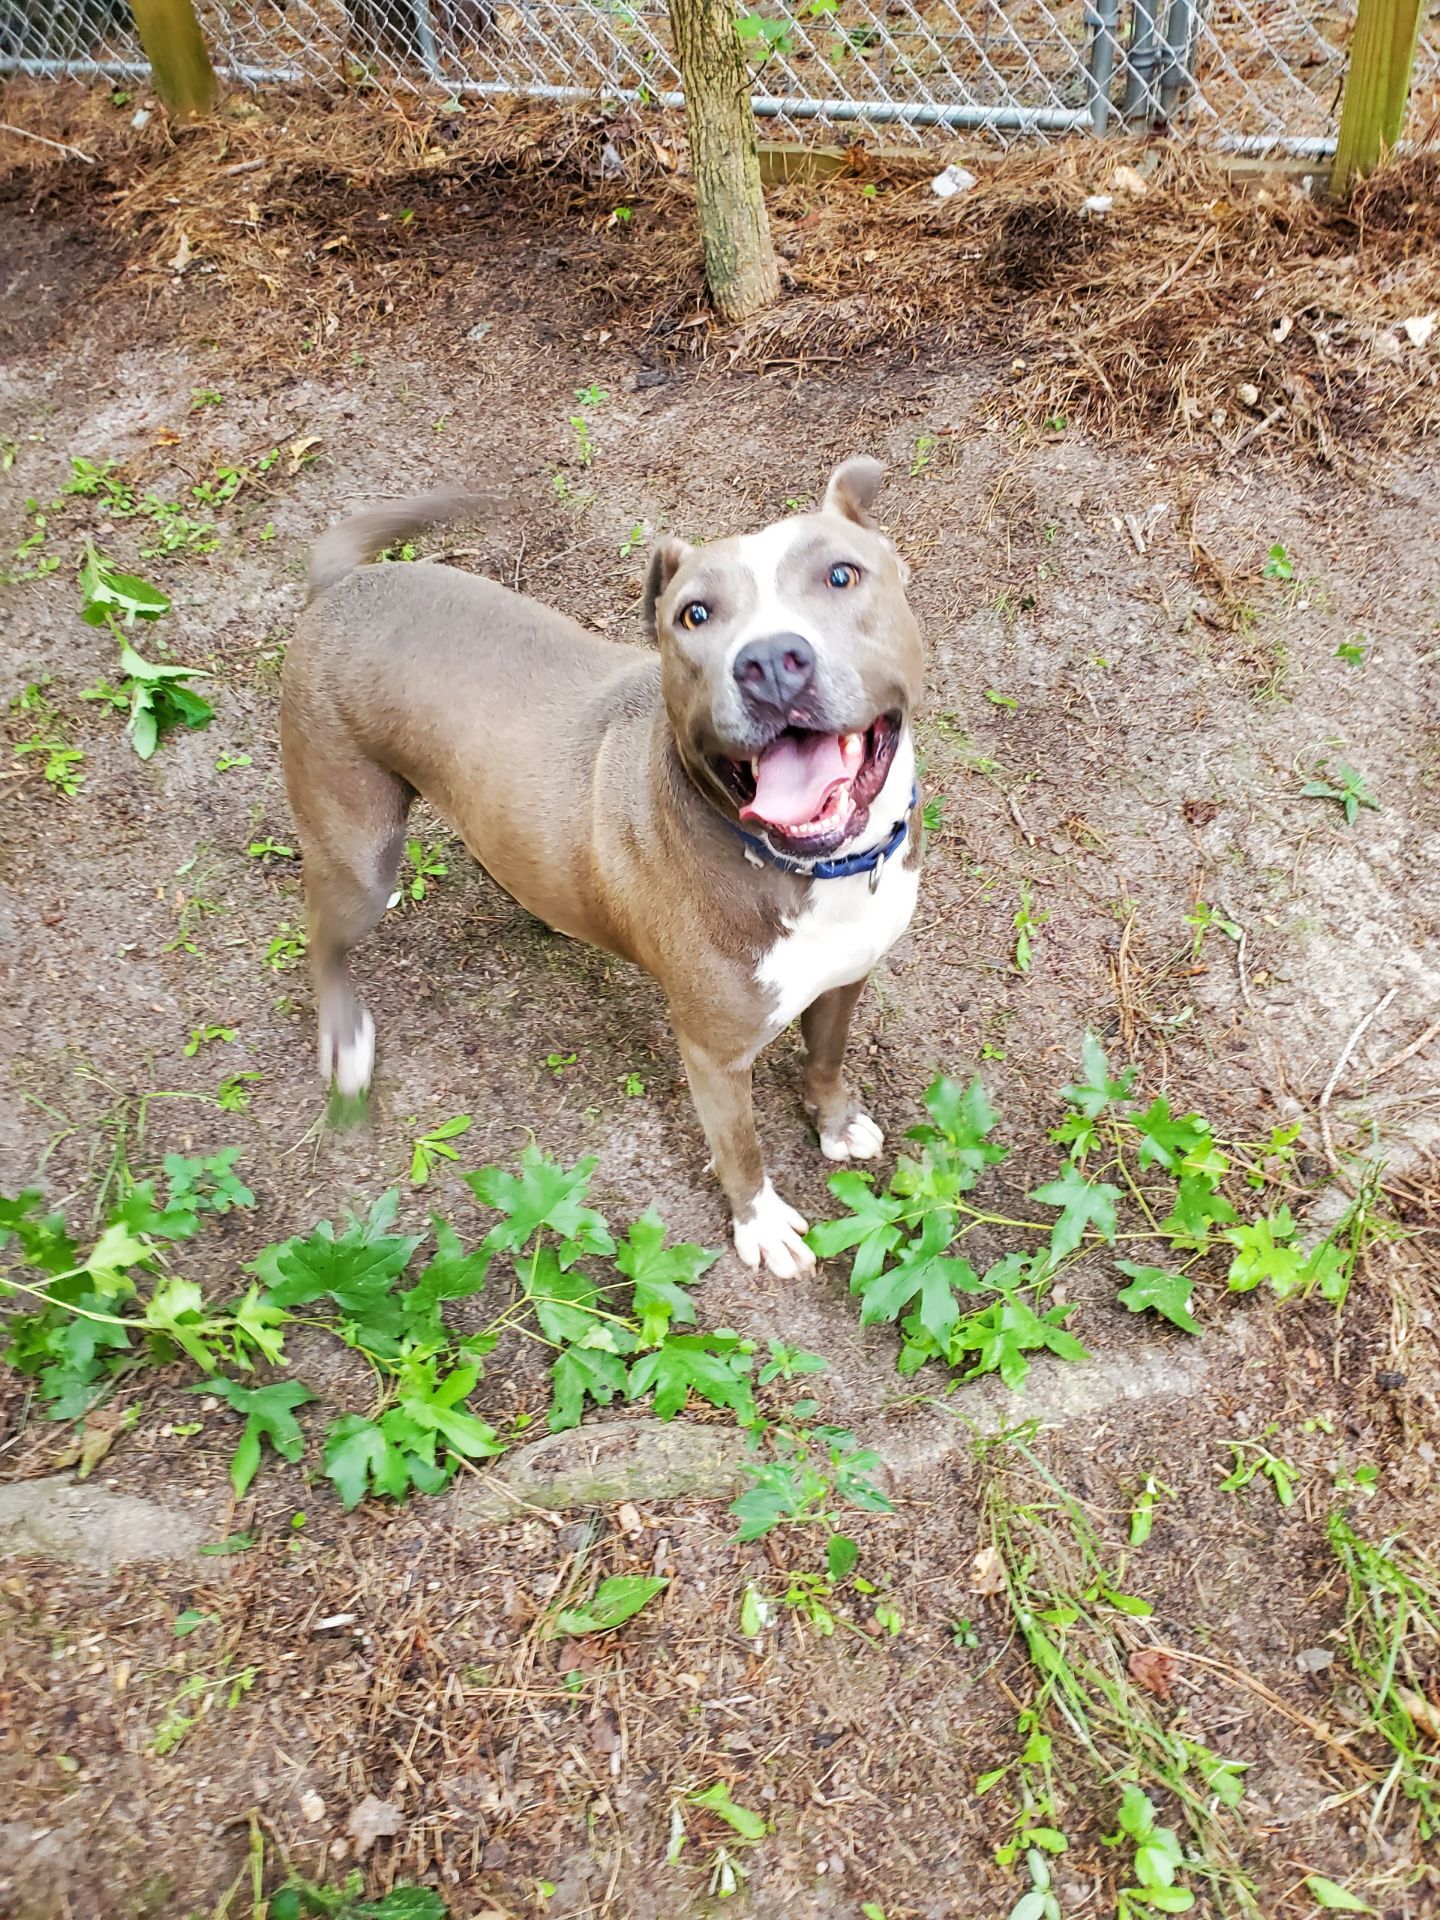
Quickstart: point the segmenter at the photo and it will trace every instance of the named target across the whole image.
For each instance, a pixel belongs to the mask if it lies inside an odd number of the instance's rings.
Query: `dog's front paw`
[[[357,1009],[354,1023],[347,1036],[322,1029],[320,1037],[320,1069],[322,1077],[346,1098],[354,1098],[365,1092],[372,1079],[375,1056],[375,1032],[373,1019],[363,1007]]]
[[[736,1250],[743,1263],[754,1270],[764,1265],[777,1278],[788,1280],[815,1267],[815,1257],[802,1237],[808,1229],[807,1221],[777,1195],[768,1179],[744,1217],[736,1216],[733,1227]]]
[[[876,1158],[883,1148],[885,1136],[879,1126],[865,1113],[857,1112],[839,1133],[831,1134],[821,1131],[820,1142],[822,1152],[829,1160],[840,1161],[851,1159],[866,1160]]]

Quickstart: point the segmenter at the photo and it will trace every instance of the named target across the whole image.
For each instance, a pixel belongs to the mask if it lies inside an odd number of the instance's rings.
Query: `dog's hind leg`
[[[350,977],[349,952],[382,918],[392,891],[404,843],[406,819],[415,793],[405,781],[366,758],[349,742],[319,742],[312,732],[296,741],[281,724],[286,778],[300,839],[309,932],[309,956],[317,1003],[320,1071],[344,1096],[360,1095],[370,1084],[375,1054],[374,1021],[355,996]]]

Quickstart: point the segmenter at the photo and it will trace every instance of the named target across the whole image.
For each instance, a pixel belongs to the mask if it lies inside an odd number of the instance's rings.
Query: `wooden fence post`
[[[1420,23],[1421,0],[1359,0],[1343,97],[1337,149],[1331,175],[1331,191],[1345,193],[1356,178],[1368,174],[1399,137],[1404,118]]]
[[[749,83],[732,0],[669,0],[671,23],[684,87],[688,136],[697,192],[698,212],[707,281],[716,310],[726,322],[746,319],[778,298],[779,282],[762,191],[754,117],[749,101]]]
[[[136,26],[151,69],[156,92],[172,116],[188,118],[203,116],[213,107],[217,92],[216,78],[192,0],[131,0]]]

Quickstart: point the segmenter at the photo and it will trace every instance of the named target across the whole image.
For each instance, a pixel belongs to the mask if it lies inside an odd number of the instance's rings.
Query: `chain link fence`
[[[750,59],[755,113],[790,138],[934,142],[970,129],[1003,139],[1160,127],[1234,151],[1283,150],[1316,158],[1332,149],[1355,0],[740,0],[739,28]],[[663,0],[199,0],[198,8],[217,69],[245,86],[316,86],[330,93],[419,91],[439,97],[510,96],[560,101],[679,105],[679,82]],[[144,59],[125,0],[0,0],[0,71],[50,75],[142,76]],[[1440,5],[1437,0],[1423,25],[1409,123],[1423,136],[1440,120]]]

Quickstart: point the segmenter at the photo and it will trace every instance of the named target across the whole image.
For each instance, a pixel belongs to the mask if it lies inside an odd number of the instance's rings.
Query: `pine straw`
[[[682,129],[676,117],[510,106],[452,112],[417,102],[233,96],[213,124],[172,133],[158,115],[138,133],[102,91],[14,86],[6,94],[3,118],[95,156],[94,166],[32,140],[0,132],[0,184],[6,194],[121,237],[143,274],[207,271],[232,295],[247,350],[268,357],[327,339],[420,301],[485,256],[539,230],[556,240],[564,283],[536,289],[559,309],[567,332],[598,324],[648,350],[760,367],[823,367],[865,356],[1004,355],[1012,370],[1003,405],[1038,423],[1055,415],[1122,438],[1175,431],[1232,452],[1286,441],[1322,462],[1348,460],[1440,429],[1440,346],[1414,346],[1402,324],[1440,309],[1440,155],[1414,154],[1372,177],[1346,206],[1312,195],[1291,175],[1237,187],[1216,159],[1179,146],[1070,143],[970,161],[982,178],[973,191],[941,202],[927,186],[935,160],[851,152],[832,179],[776,187],[767,196],[785,283],[781,303],[743,328],[722,331],[706,307]],[[1115,185],[1119,166],[1147,176],[1143,194]],[[1109,212],[1086,212],[1093,193],[1114,194]]]

